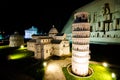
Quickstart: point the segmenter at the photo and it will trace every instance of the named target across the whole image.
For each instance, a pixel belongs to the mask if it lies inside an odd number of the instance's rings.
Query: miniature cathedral
[[[66,38],[66,34],[62,33],[58,33],[58,31],[54,26],[53,24],[53,26],[50,30],[48,34],[40,35],[32,35],[32,39],[31,40],[27,42],[27,49],[31,51],[34,51],[35,54],[34,55],[35,58],[38,59],[46,59],[51,56],[53,55],[60,56],[69,55],[70,53],[70,49],[69,42]]]

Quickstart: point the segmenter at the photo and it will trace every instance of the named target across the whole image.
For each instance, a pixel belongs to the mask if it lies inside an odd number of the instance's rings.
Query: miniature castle
[[[48,34],[40,35],[32,35],[32,39],[27,42],[27,49],[31,51],[34,51],[35,55],[33,56],[37,59],[46,59],[51,56],[53,55],[60,56],[69,55],[70,53],[70,49],[69,42],[66,38],[66,34],[62,33],[58,33],[58,31],[54,26],[53,24],[53,26],[50,30]]]

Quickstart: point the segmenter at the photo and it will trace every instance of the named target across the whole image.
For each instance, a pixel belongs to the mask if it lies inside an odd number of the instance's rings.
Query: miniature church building
[[[12,47],[19,47],[24,44],[24,38],[21,34],[20,36],[18,32],[14,32],[14,34],[10,36],[9,41],[9,46]]]
[[[69,41],[66,39],[66,35],[64,33],[60,34],[62,33],[58,33],[57,29],[53,26],[50,30],[48,34],[49,35],[32,35],[32,39],[31,40],[27,42],[27,49],[33,51],[34,51],[35,54],[34,55],[35,58],[38,59],[46,59],[51,56],[53,55],[60,56],[69,55],[70,53]]]
[[[38,30],[36,27],[32,26],[32,27],[26,30],[25,31],[25,38],[27,39],[31,39],[33,34],[37,34]]]
[[[88,22],[88,13],[86,12],[79,12],[75,14],[74,17],[74,21],[72,25],[72,71],[74,74],[82,76],[86,76],[88,74],[89,64],[89,60],[90,58],[89,51],[90,53],[89,49],[90,33],[90,24]]]

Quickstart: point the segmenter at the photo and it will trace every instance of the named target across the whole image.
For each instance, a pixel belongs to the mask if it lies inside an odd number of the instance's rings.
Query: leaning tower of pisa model
[[[88,21],[88,13],[86,12],[77,12],[79,13],[75,13],[74,16],[74,21],[72,25],[72,72],[77,75],[84,76],[86,76],[88,74],[89,64],[90,55],[89,54],[90,50],[89,49],[90,33],[90,23]]]

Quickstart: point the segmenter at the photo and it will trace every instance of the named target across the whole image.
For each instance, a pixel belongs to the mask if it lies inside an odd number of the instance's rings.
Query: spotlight
[[[105,61],[102,65],[105,67],[108,67],[108,65]]]

